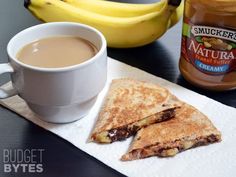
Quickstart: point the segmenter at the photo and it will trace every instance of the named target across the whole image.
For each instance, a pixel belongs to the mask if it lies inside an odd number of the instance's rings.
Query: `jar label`
[[[202,72],[206,74],[213,75],[222,75],[232,71],[236,71],[236,31],[220,28],[207,26],[197,25],[193,25],[189,22],[185,22],[183,25],[182,49],[181,52],[182,56],[197,69]]]

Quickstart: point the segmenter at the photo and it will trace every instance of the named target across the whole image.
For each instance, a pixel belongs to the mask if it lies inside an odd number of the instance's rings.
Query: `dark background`
[[[53,134],[35,125],[14,113],[0,106],[0,177],[30,177],[34,176],[47,177],[98,177],[123,176],[92,157],[86,154],[67,142]],[[108,55],[113,58],[146,71],[155,75],[176,83],[195,91],[217,100],[225,104],[236,107],[236,91],[222,92],[213,92],[201,90],[194,87],[189,84],[180,76],[178,68],[178,63],[180,52],[181,28],[181,24],[180,23],[168,31],[162,38],[155,42],[146,46],[132,49],[116,49],[108,48]],[[39,23],[23,6],[23,0],[1,0],[0,5],[0,62],[2,63],[7,62],[6,46],[11,37],[20,31],[26,28]],[[44,171],[42,174],[16,173],[3,173],[3,149],[18,149],[44,149],[43,160]],[[1,75],[0,84],[2,84],[9,81],[9,75]],[[129,2],[155,2],[155,0],[130,0]],[[123,0],[123,2],[128,2],[128,1]]]

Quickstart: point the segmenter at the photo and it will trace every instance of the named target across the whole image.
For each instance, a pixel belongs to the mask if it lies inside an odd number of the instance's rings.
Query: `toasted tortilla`
[[[175,110],[179,108],[183,104],[166,89],[158,85],[150,83],[129,79],[117,79],[112,81],[110,88],[103,106],[99,115],[99,117],[94,130],[92,133],[91,140],[100,143],[111,143],[111,142],[123,140],[135,134],[140,129],[151,124],[167,120],[173,118],[175,114]]]
[[[192,106],[185,104],[180,108],[176,112],[176,117],[168,121],[155,124],[149,126],[142,129],[137,133],[129,150],[128,153],[122,156],[121,160],[125,161],[146,158],[146,157],[155,156],[166,157],[173,156],[182,151],[195,147],[205,145],[212,143],[221,141],[221,133],[217,130],[209,119],[202,113]]]

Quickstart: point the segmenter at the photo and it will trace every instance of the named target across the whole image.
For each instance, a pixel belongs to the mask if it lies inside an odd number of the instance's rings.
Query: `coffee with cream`
[[[56,36],[54,37],[44,38],[33,42],[28,44],[21,49],[17,54],[16,58],[23,63],[33,66],[45,68],[58,68],[76,65],[84,62],[90,59],[95,56],[98,51],[96,47],[89,41],[79,37],[73,36]]]

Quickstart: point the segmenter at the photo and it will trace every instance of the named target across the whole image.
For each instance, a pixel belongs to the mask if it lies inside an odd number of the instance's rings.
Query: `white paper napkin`
[[[16,112],[36,124],[56,134],[74,145],[94,157],[116,170],[128,176],[139,177],[216,177],[232,177],[236,176],[236,109],[222,104],[218,102],[177,85],[170,82],[147,73],[138,69],[109,58],[108,65],[108,81],[106,86],[99,96],[96,103],[88,115],[82,119],[76,122],[67,124],[53,124],[44,122],[37,118],[29,109],[23,100],[17,96],[0,101],[0,104]],[[222,142],[211,145],[188,150],[177,155],[171,158],[163,158],[153,157],[145,159],[128,162],[122,162],[118,159],[127,151],[132,139],[132,137],[122,142],[117,142],[107,145],[101,145],[94,143],[85,143],[95,122],[103,100],[112,79],[128,77],[151,82],[159,84],[169,89],[171,92],[184,101],[196,107],[208,116],[214,124],[222,133]]]

